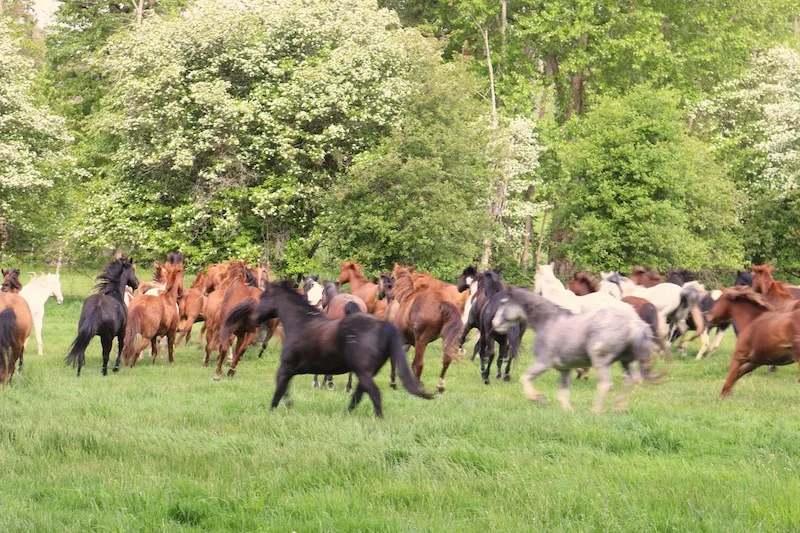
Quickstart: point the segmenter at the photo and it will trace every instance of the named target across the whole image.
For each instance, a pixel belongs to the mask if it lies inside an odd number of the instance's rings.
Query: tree
[[[714,162],[708,146],[686,133],[686,112],[680,109],[678,94],[674,91],[643,86],[620,98],[603,97],[584,119],[572,123],[558,152],[564,171],[564,179],[557,193],[560,200],[556,203],[553,230],[562,233],[555,250],[557,256],[594,270],[627,268],[633,264],[648,264],[659,268],[678,267],[693,269],[721,267],[735,268],[742,264],[742,254],[737,235],[737,208],[741,200],[721,167]]]
[[[478,243],[486,225],[486,207],[490,170],[484,150],[491,126],[481,119],[481,109],[473,97],[476,83],[460,64],[445,66],[433,62],[416,73],[423,78],[415,87],[408,110],[393,132],[376,148],[357,157],[355,163],[332,189],[320,226],[325,243],[336,257],[363,262],[373,272],[397,263],[414,265],[423,270],[448,279],[474,261],[480,253]]]
[[[36,104],[32,94],[32,86],[34,74],[33,62],[20,53],[20,41],[12,37],[12,29],[0,20],[0,137],[3,141],[0,145],[0,220],[12,242],[23,235],[37,225],[48,226],[54,213],[43,212],[42,208],[47,191],[63,176],[66,161],[65,146],[69,139],[63,121],[45,108]],[[2,241],[0,247],[4,249],[9,243]]]

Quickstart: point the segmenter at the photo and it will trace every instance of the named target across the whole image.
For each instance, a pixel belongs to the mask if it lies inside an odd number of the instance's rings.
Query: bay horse
[[[2,284],[4,289],[0,294],[0,384],[10,381],[14,374],[17,360],[19,363],[19,373],[23,371],[24,353],[25,345],[33,327],[33,318],[28,304],[23,297],[18,294],[20,285],[18,269],[2,270],[4,276]]]
[[[124,338],[127,322],[128,308],[124,301],[126,288],[136,290],[140,285],[135,273],[135,266],[132,259],[120,258],[109,263],[97,277],[96,293],[90,296],[84,301],[79,321],[77,337],[73,342],[66,358],[66,364],[77,365],[78,378],[85,363],[85,351],[94,336],[100,336],[103,355],[103,364],[102,375],[107,375],[109,357],[113,341],[116,336],[118,344],[118,354],[113,371],[118,372],[125,342]]]
[[[184,267],[182,262],[178,263],[165,263],[164,267],[167,273],[165,290],[158,295],[147,294],[139,296],[132,301],[128,313],[128,321],[125,331],[125,337],[123,353],[125,364],[134,367],[142,351],[150,344],[153,364],[156,360],[158,349],[158,338],[166,335],[169,364],[174,362],[174,343],[179,323],[179,313],[177,303],[178,290],[182,288]],[[135,345],[138,334],[142,337],[138,346]]]
[[[796,362],[800,365],[800,310],[785,312],[778,311],[760,294],[748,287],[735,287],[722,290],[722,294],[708,314],[709,320],[713,323],[722,320],[732,320],[738,331],[736,346],[731,361],[728,374],[719,397],[724,398],[728,396],[737,380],[762,365],[787,365]]]
[[[377,284],[366,279],[361,273],[361,267],[363,266],[353,262],[342,262],[342,269],[338,278],[338,282],[340,287],[348,283],[351,285],[351,293],[360,298],[366,303],[369,313],[374,315],[379,318],[383,318],[385,313],[386,302],[377,298],[378,288]]]
[[[415,377],[420,380],[423,371],[425,351],[428,344],[441,337],[443,342],[443,363],[437,386],[439,391],[443,392],[445,388],[445,374],[451,362],[458,359],[457,350],[462,327],[461,315],[457,307],[448,301],[448,297],[437,290],[417,290],[414,285],[412,274],[407,269],[396,267],[394,271],[395,282],[392,293],[398,305],[397,310],[391,318],[391,322],[397,326],[404,336],[405,343],[414,346],[415,354],[412,366]]]
[[[309,305],[306,299],[285,282],[270,284],[261,296],[255,308],[247,301],[233,309],[226,319],[225,328],[233,328],[235,324],[244,324],[248,327],[254,327],[270,319],[279,318],[284,327],[284,340],[276,377],[276,388],[270,407],[275,409],[283,397],[287,395],[290,379],[297,374],[341,374],[351,371],[355,373],[359,382],[347,408],[352,411],[358,404],[366,391],[372,401],[376,417],[383,417],[380,392],[373,378],[388,360],[392,360],[398,368],[402,384],[410,394],[432,400],[432,395],[424,391],[420,382],[411,374],[403,349],[402,335],[395,326],[367,314],[357,312],[349,314],[341,319],[331,319],[323,316],[319,310]]]
[[[256,336],[258,327],[244,322],[226,321],[232,310],[240,305],[244,306],[249,305],[251,309],[255,308],[260,298],[262,291],[258,286],[258,278],[252,275],[252,270],[248,269],[244,262],[233,262],[229,265],[228,278],[228,285],[225,290],[219,313],[220,321],[220,326],[217,338],[217,343],[219,347],[218,362],[213,379],[218,381],[221,376],[222,365],[231,343],[230,339],[233,334],[237,340],[232,359],[227,375],[231,377],[235,374],[238,363],[241,357]]]
[[[203,292],[206,281],[206,274],[202,272],[198,272],[195,280],[188,290],[183,291],[178,300],[180,317],[183,322],[180,334],[177,339],[176,344],[180,345],[181,340],[184,339],[187,346],[191,338],[192,328],[195,323],[204,321],[203,311],[206,297]],[[202,335],[200,339],[200,344],[202,344]]]
[[[36,276],[34,272],[33,278],[18,292],[28,303],[33,317],[34,327],[34,331],[37,343],[37,352],[39,356],[43,355],[42,331],[45,311],[45,303],[51,296],[55,297],[56,301],[59,305],[63,303],[63,296],[61,288],[60,277],[59,273]]]
[[[617,409],[623,409],[632,384],[631,363],[638,362],[642,376],[645,380],[654,381],[650,373],[652,344],[650,329],[631,308],[606,308],[583,314],[575,315],[540,296],[523,289],[510,289],[502,300],[493,320],[493,327],[499,331],[506,331],[515,324],[526,320],[536,333],[534,351],[536,360],[520,379],[526,396],[532,401],[545,402],[545,398],[537,392],[533,385],[534,379],[551,368],[556,368],[561,374],[558,398],[564,410],[573,411],[569,398],[569,387],[571,379],[571,370],[592,365],[598,377],[598,391],[596,401],[592,410],[597,413],[603,410],[606,396],[613,384],[610,368],[613,363],[619,361],[623,368],[625,387],[617,402]]]

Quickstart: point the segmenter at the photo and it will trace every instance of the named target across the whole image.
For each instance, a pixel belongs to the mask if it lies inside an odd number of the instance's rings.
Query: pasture
[[[537,406],[524,399],[518,377],[531,360],[531,332],[525,336],[521,362],[512,367],[512,382],[481,383],[478,361],[451,365],[445,394],[428,402],[388,388],[388,367],[376,377],[384,398],[385,420],[375,420],[369,400],[348,415],[343,376],[336,377],[336,391],[312,390],[310,375],[292,380],[293,407],[269,410],[280,344],[274,342],[261,361],[249,349],[235,377],[212,382],[213,367],[202,367],[196,324],[191,346],[177,349],[173,366],[162,359],[102,378],[99,339],[92,342],[81,379],[62,360],[76,332],[83,297],[89,294],[91,280],[84,275],[62,271],[65,304],[46,303],[43,358],[36,356],[35,343],[28,343],[24,373],[0,391],[0,459],[2,463],[0,526],[1,531],[174,530],[302,531],[797,531],[800,527],[800,419],[796,406],[800,393],[795,366],[782,367],[771,375],[765,367],[742,379],[729,399],[718,400],[733,345],[732,330],[717,353],[707,360],[678,359],[665,383],[635,388],[625,413],[589,414],[595,394],[594,376],[571,387],[576,413],[562,413],[555,398],[558,376],[553,370],[536,381],[550,404]],[[441,363],[441,341],[429,348],[422,380],[433,391]],[[622,383],[617,367],[613,395]]]

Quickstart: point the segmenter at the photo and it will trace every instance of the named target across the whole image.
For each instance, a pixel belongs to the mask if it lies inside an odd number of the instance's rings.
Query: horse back
[[[13,310],[16,316],[16,327],[17,331],[23,331],[26,339],[29,336],[33,326],[33,317],[29,306],[26,300],[17,293],[0,292],[0,312],[9,309]]]

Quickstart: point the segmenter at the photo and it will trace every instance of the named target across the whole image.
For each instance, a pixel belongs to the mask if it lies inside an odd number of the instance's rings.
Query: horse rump
[[[257,309],[258,302],[251,298],[248,299],[234,307],[228,314],[222,324],[219,333],[219,339],[226,339],[230,337],[231,333],[238,329],[245,329],[249,330],[257,328],[262,321],[256,319],[254,311]]]
[[[385,349],[389,351],[389,357],[397,369],[401,381],[405,389],[413,395],[427,399],[433,399],[434,395],[426,392],[423,388],[421,382],[413,375],[407,361],[404,346],[403,338],[401,333],[397,327],[389,323],[382,323],[383,335],[386,340]]]
[[[17,326],[16,315],[12,308],[0,312],[0,371],[4,377],[7,373],[7,366],[9,359],[15,340],[14,334]]]

